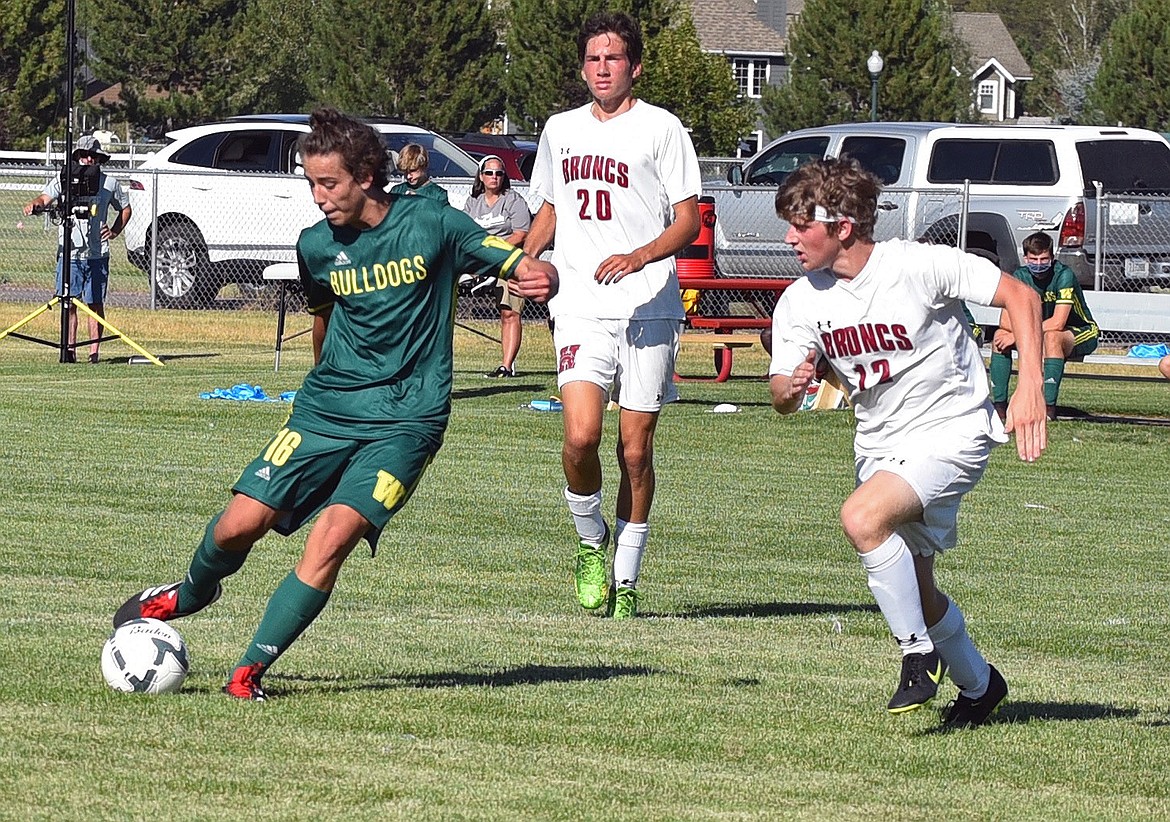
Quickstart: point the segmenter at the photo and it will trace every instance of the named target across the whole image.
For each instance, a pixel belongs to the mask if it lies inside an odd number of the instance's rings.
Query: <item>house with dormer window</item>
[[[805,0],[689,0],[701,47],[706,52],[724,56],[730,64],[742,97],[760,98],[764,86],[785,83],[788,70],[788,34],[803,10]],[[989,122],[1012,122],[1018,117],[1017,98],[1020,84],[1032,79],[1032,71],[998,15],[993,13],[953,13],[955,33],[966,46],[972,57],[972,106],[982,119]],[[771,136],[760,130],[746,140],[741,152],[749,154]]]

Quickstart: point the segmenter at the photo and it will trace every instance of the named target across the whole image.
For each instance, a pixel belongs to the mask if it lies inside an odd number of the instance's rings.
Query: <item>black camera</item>
[[[97,164],[86,165],[72,158],[70,161],[62,166],[60,182],[62,192],[69,190],[73,201],[96,198],[100,190],[101,168]]]
[[[101,168],[97,165],[83,165],[76,160],[72,160],[62,166],[60,174],[61,192],[68,190],[72,208],[72,216],[78,219],[85,219],[96,214],[98,197],[101,181]],[[49,213],[56,221],[63,219],[63,198],[50,205],[33,207],[33,214]]]

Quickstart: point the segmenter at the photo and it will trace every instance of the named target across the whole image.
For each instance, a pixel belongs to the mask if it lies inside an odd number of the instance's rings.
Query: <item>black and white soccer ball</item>
[[[102,673],[109,686],[118,691],[130,693],[163,694],[176,692],[180,689],[188,673],[189,663],[186,645],[179,633],[167,623],[156,619],[142,618],[129,621],[115,630],[105,643],[101,656]]]

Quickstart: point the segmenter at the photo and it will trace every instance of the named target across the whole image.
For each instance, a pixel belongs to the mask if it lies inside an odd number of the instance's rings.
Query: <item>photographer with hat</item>
[[[100,172],[97,189],[93,196],[73,199],[74,215],[66,215],[72,222],[69,296],[83,300],[97,316],[104,318],[104,301],[108,282],[110,241],[121,233],[131,216],[131,208],[121,182]],[[94,136],[83,136],[77,142],[71,156],[81,167],[98,166],[111,159]],[[60,205],[63,191],[60,177],[54,177],[46,185],[41,195],[25,205],[23,212],[27,216]],[[76,362],[77,316],[76,307],[69,307],[68,352],[69,361]],[[100,330],[98,320],[89,318],[90,346],[89,362],[98,363]],[[61,252],[64,238],[64,218],[59,233],[56,292],[62,294],[63,284]],[[107,226],[106,218],[111,207],[116,213],[113,223]]]

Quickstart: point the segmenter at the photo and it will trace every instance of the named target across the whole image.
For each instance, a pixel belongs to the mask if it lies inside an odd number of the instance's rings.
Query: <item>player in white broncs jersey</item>
[[[537,256],[553,242],[553,260],[561,272],[560,294],[549,303],[564,414],[563,466],[567,482],[564,493],[579,536],[574,579],[579,603],[588,610],[606,609],[617,620],[636,615],[638,597],[636,587],[648,533],[648,519],[654,493],[653,438],[661,406],[677,399],[673,376],[683,312],[673,256],[694,241],[700,231],[697,202],[701,186],[697,157],[688,135],[676,116],[633,97],[633,82],[641,73],[642,38],[638,24],[624,14],[601,13],[587,21],[577,39],[583,75],[593,99],[591,104],[550,117],[541,136],[531,187],[543,201],[524,246],[527,252]],[[611,388],[621,408],[617,452],[621,478],[617,497],[612,584],[606,558],[610,532],[601,512],[602,471],[599,454],[604,412]]]
[[[787,177],[776,198],[777,213],[792,224],[786,237],[808,274],[787,290],[775,308],[770,373],[773,405],[781,414],[795,411],[818,370],[832,369],[845,387],[857,418],[855,449],[857,486],[841,508],[841,522],[868,575],[869,586],[903,653],[901,681],[887,707],[895,714],[919,708],[934,696],[946,670],[961,692],[943,718],[948,728],[982,724],[1007,695],[1007,683],[973,646],[959,608],[935,586],[933,555],[955,545],[958,503],[983,475],[992,447],[1008,438],[990,401],[986,370],[963,313],[963,300],[1005,308],[1017,333],[1020,379],[1007,411],[1006,432],[1015,432],[1020,459],[1034,461],[1046,446],[1046,415],[1042,388],[1039,303],[1034,291],[984,259],[955,249],[896,240],[873,242],[879,181],[850,160],[824,160],[805,165]]]

